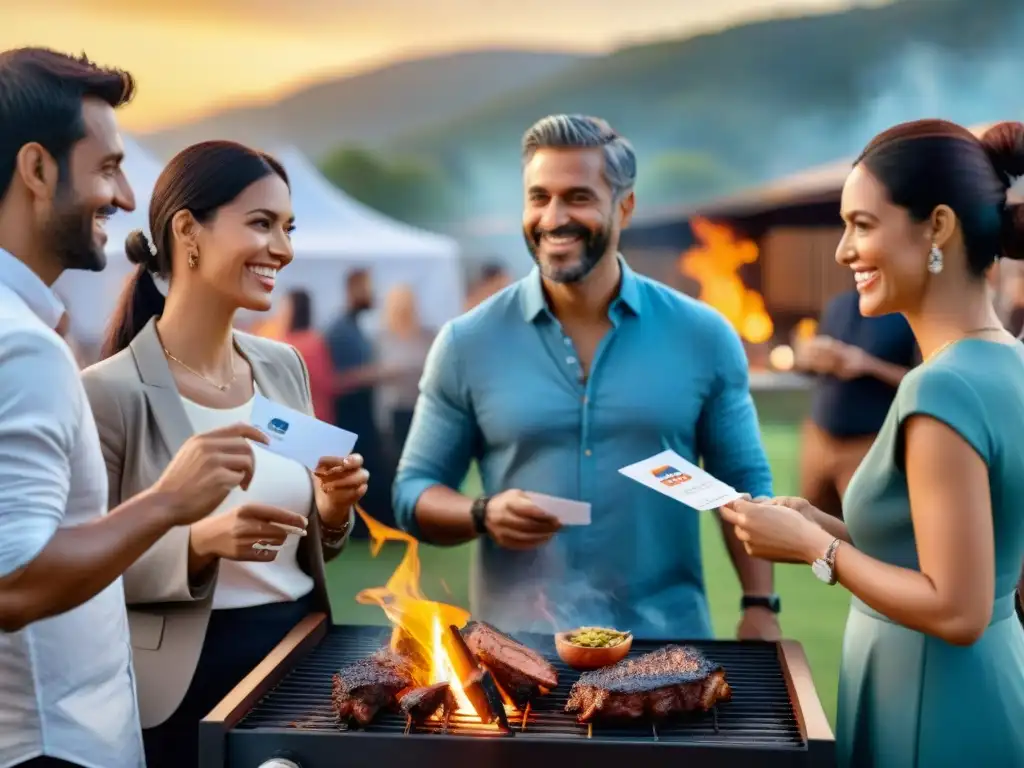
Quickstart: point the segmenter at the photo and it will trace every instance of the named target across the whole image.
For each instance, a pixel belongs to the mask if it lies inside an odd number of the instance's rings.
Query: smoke
[[[598,565],[588,572],[571,566],[563,548],[556,539],[543,548],[524,555],[529,561],[517,565],[514,585],[508,586],[507,575],[501,582],[501,602],[482,606],[481,616],[506,631],[538,633],[548,635],[585,626],[613,627],[623,631],[635,629],[634,623],[643,625],[647,633],[664,634],[668,626],[666,618],[658,609],[638,605],[636,600],[628,600],[624,584],[616,583],[616,576]]]
[[[898,123],[925,118],[941,118],[969,126],[989,122],[1021,119],[1024,115],[1024,89],[1020,89],[1020,74],[1024,65],[1024,51],[1017,42],[1024,31],[1024,16],[1012,22],[1001,39],[972,57],[955,56],[939,46],[915,42],[907,45],[901,54],[889,62],[869,70],[865,78],[868,96],[842,112],[793,116],[775,137],[776,147],[766,154],[761,178],[768,179],[799,171],[810,166],[856,155],[876,134]]]

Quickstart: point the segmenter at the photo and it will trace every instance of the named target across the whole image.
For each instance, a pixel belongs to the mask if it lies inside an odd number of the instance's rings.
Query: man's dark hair
[[[99,98],[116,109],[130,101],[135,92],[135,82],[131,75],[121,70],[101,67],[93,63],[84,55],[77,57],[38,47],[27,47],[0,52],[0,202],[6,194],[14,176],[17,154],[24,145],[35,142],[44,147],[56,161],[63,175],[72,147],[86,135],[81,102],[88,97]]]

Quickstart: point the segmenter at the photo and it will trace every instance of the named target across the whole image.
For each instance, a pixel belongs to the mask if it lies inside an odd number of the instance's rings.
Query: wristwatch
[[[837,550],[840,544],[840,540],[836,537],[830,544],[823,557],[817,559],[812,563],[811,568],[814,575],[823,582],[830,585],[834,585],[837,581],[835,573],[835,558]]]
[[[487,533],[486,522],[486,514],[487,506],[491,499],[489,496],[480,496],[474,500],[471,509],[471,514],[475,531],[479,535],[483,535]]]
[[[781,609],[781,601],[777,593],[765,596],[744,595],[741,600],[741,610],[745,610],[749,608],[764,608],[776,614],[780,613]]]

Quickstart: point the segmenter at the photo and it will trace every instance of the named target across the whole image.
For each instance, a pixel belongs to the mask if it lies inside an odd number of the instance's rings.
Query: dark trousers
[[[265,658],[292,628],[316,607],[311,595],[298,601],[246,608],[213,611],[204,644],[194,677],[182,703],[171,717],[161,725],[142,731],[148,768],[197,768],[199,758],[198,723],[248,674]]]
[[[17,766],[14,768],[82,768],[77,764],[71,763],[63,760],[47,756],[42,756],[28,761]]]

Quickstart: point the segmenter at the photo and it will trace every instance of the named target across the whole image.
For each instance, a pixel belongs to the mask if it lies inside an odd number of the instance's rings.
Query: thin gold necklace
[[[226,391],[235,381],[237,376],[237,369],[234,363],[234,353],[236,346],[232,343],[232,355],[231,359],[232,369],[232,374],[230,380],[224,384],[219,384],[203,374],[197,371],[181,360],[170,353],[165,346],[161,345],[167,358],[173,361],[195,376],[199,377],[212,386],[222,392]]]
[[[943,344],[926,358],[930,360],[934,358],[947,348],[955,343],[960,341],[970,336],[986,332],[995,332],[1005,330],[1000,326],[989,326],[970,330],[965,332],[963,336],[959,338],[953,339]]]

